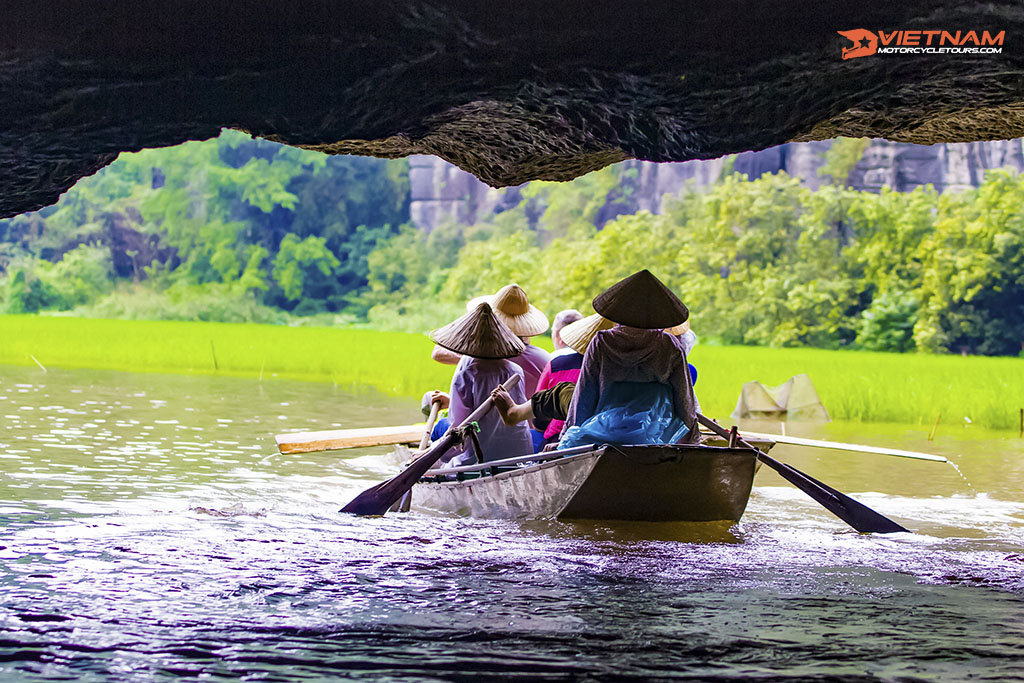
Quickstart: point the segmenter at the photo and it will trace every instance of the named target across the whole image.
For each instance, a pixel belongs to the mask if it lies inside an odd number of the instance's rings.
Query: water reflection
[[[6,679],[157,680],[189,676],[291,681],[300,678],[505,679],[512,673],[535,680],[583,678],[747,678],[962,679],[979,671],[996,680],[1024,675],[1024,497],[1011,479],[1020,473],[1017,442],[1008,435],[949,435],[922,446],[912,427],[827,426],[803,435],[938,452],[960,463],[972,487],[947,466],[841,453],[779,448],[773,453],[918,531],[881,538],[856,534],[763,468],[742,524],[732,526],[533,522],[525,524],[409,515],[366,520],[337,514],[340,504],[394,467],[382,452],[275,455],[272,434],[283,430],[407,423],[419,417],[412,403],[373,395],[349,396],[329,385],[230,379],[0,368],[0,677]]]
[[[537,521],[519,522],[521,532],[533,532],[547,539],[579,539],[591,542],[614,542],[624,544],[652,541],[671,541],[685,543],[712,544],[719,543],[741,543],[743,536],[742,526],[726,522],[618,522],[576,520],[572,521]]]

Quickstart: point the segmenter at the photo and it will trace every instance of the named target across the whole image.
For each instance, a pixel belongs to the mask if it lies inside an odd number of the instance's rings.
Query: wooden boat
[[[412,506],[420,511],[496,519],[574,519],[682,522],[738,521],[746,507],[759,461],[750,449],[729,447],[724,440],[718,445],[679,445],[591,446],[522,456],[475,465],[432,470],[412,488]],[[755,445],[767,452],[775,442],[759,440]]]

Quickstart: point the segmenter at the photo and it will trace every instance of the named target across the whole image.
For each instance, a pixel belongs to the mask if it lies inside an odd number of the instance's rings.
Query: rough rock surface
[[[0,42],[0,217],[48,205],[77,179],[109,163],[119,152],[214,137],[222,126],[238,128],[279,141],[333,152],[388,156],[435,154],[494,186],[515,185],[531,179],[568,179],[619,160],[683,161],[843,135],[925,143],[1017,138],[1024,134],[1024,8],[1018,0],[825,3],[815,0],[757,3],[670,0],[525,2],[465,0],[402,1],[156,0],[15,0],[5,3]],[[1001,55],[879,55],[843,61],[839,51],[846,41],[835,32],[861,27],[873,30],[929,29],[1006,31],[1006,45]]]

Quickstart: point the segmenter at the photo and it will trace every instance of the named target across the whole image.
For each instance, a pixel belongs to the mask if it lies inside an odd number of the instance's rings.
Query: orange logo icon
[[[854,29],[847,31],[837,31],[840,35],[850,40],[854,45],[842,48],[842,59],[844,60],[873,55],[878,51],[878,37],[874,32],[864,29]]]

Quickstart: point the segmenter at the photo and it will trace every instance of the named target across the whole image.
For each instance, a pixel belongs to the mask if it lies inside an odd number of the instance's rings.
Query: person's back
[[[526,339],[522,339],[526,348],[518,355],[509,359],[521,369],[524,375],[523,390],[528,399],[537,390],[543,371],[549,362],[550,356],[545,350],[531,344]],[[456,372],[464,368],[471,358],[463,355],[458,362]]]
[[[692,430],[683,441],[691,442],[697,439],[695,403],[690,375],[683,348],[676,338],[657,329],[643,329],[619,325],[612,329],[597,333],[587,350],[567,418],[565,429],[582,424],[597,413],[600,402],[615,386],[623,383],[664,385],[668,387],[672,412]]]
[[[458,425],[489,397],[492,390],[517,373],[522,379],[523,370],[510,360],[469,358],[465,363],[461,363],[453,378],[450,392],[451,400],[449,415],[453,424]],[[460,463],[465,464],[476,462],[478,455],[483,462],[532,453],[533,445],[528,426],[524,423],[510,427],[503,423],[498,412],[492,410],[478,420],[480,429],[478,437],[482,453],[477,453],[470,439],[466,444],[465,453],[452,460],[452,464]],[[526,400],[521,382],[508,393],[520,403]]]
[[[452,425],[459,425],[490,397],[491,391],[516,374],[521,380],[509,393],[518,400],[526,401],[522,386],[523,370],[509,359],[521,354],[526,345],[496,316],[488,303],[482,303],[465,315],[432,333],[432,338],[436,344],[462,356],[451,383],[449,417]],[[532,440],[526,424],[510,426],[505,425],[496,411],[490,411],[478,420],[479,431],[476,436],[482,453],[478,453],[470,438],[465,439],[465,453],[452,452],[442,457],[440,462],[458,465],[476,462],[478,455],[491,460],[533,453]]]
[[[580,374],[569,410],[563,435],[567,435],[572,427],[582,425],[598,413],[598,407],[607,408],[607,401],[616,385],[630,385],[630,394],[635,400],[637,384],[651,384],[652,403],[665,394],[660,388],[667,387],[670,411],[679,422],[689,430],[682,439],[685,443],[699,440],[692,383],[682,343],[674,336],[664,333],[663,329],[679,325],[688,318],[687,308],[659,280],[645,270],[621,281],[594,299],[594,309],[604,317],[619,324],[615,328],[597,333],[586,349]]]
[[[528,399],[539,387],[539,383],[544,370],[550,361],[550,355],[547,351],[536,346],[523,339],[527,346],[521,354],[511,359],[515,363],[521,367],[524,374],[524,393]]]

